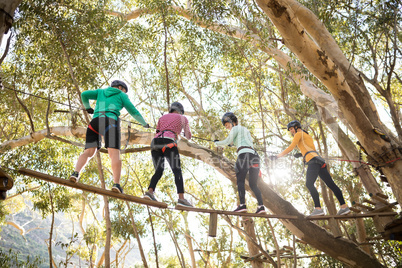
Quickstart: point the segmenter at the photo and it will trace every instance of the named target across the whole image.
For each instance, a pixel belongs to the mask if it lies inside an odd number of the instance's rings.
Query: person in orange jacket
[[[294,138],[291,144],[282,152],[277,155],[272,157],[274,159],[282,157],[289,153],[297,146],[303,156],[303,160],[308,166],[306,174],[306,185],[314,201],[315,207],[310,216],[314,216],[325,215],[320,203],[318,192],[314,184],[318,177],[319,176],[334,193],[340,204],[340,209],[336,215],[345,215],[351,212],[344,200],[342,192],[333,180],[328,170],[324,159],[320,157],[315,148],[313,139],[306,131],[301,128],[301,123],[296,120],[290,122],[287,126],[288,131],[290,131]]]

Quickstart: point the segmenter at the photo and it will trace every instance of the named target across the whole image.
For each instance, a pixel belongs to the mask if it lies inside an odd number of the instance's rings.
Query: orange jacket
[[[284,151],[277,155],[278,157],[282,157],[290,152],[297,146],[305,159],[306,162],[310,161],[310,160],[319,155],[315,152],[313,152],[306,154],[309,151],[316,151],[313,138],[308,134],[303,131],[300,131],[296,133],[292,142]]]

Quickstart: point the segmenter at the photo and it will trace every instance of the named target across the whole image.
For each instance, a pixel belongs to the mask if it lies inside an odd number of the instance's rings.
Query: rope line
[[[329,159],[327,160],[333,161],[354,162],[356,162],[367,165],[370,165],[377,168],[385,166],[401,159],[401,157],[399,157],[392,160],[385,162],[384,165],[380,166],[367,162],[366,162],[359,160],[336,159]],[[14,91],[34,97],[48,101],[49,101],[49,98],[42,97],[37,95],[19,90],[12,88],[7,87],[3,85],[2,87],[6,89]],[[80,110],[86,110],[83,108],[67,104],[53,100],[50,100],[51,102],[70,107]],[[195,136],[192,136],[192,138],[200,140],[202,140],[210,142],[214,142],[213,140],[199,137]],[[134,124],[143,126],[139,123],[124,119],[119,119],[122,121],[126,122],[130,124]],[[276,152],[266,151],[262,149],[254,149],[257,151],[270,153],[277,154]],[[149,128],[155,129],[157,128],[151,126]]]

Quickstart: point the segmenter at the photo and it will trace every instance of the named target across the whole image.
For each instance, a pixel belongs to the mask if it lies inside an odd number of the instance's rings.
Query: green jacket
[[[107,87],[109,88],[84,91],[81,95],[83,104],[86,110],[87,109],[91,108],[89,101],[90,99],[97,100],[96,105],[94,111],[94,118],[104,115],[111,118],[117,120],[120,115],[120,111],[124,108],[128,111],[131,116],[144,126],[147,124],[140,113],[131,102],[126,94],[120,90],[116,88],[112,87]]]

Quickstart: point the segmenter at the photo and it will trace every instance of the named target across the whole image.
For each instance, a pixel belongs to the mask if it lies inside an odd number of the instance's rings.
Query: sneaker
[[[241,204],[232,212],[247,212],[247,208],[245,204]]]
[[[352,212],[351,211],[349,208],[350,207],[345,207],[347,208],[341,208],[337,213],[337,215],[346,215]]]
[[[258,206],[256,212],[254,213],[259,214],[266,214],[265,208],[262,204],[261,206]]]
[[[325,215],[324,210],[322,209],[314,209],[313,212],[308,216],[320,216]]]
[[[115,185],[114,183],[111,190],[114,192],[121,193],[123,193],[123,189],[121,188],[120,184],[115,183]]]
[[[144,194],[143,198],[148,199],[155,201],[157,201],[157,200],[154,195],[155,194],[148,192],[150,191],[146,191]]]
[[[70,175],[69,179],[70,181],[75,183],[78,182],[79,178],[79,172],[75,171]]]
[[[193,206],[188,200],[184,199],[178,199],[178,201],[177,205],[180,206],[189,207],[193,207]]]

